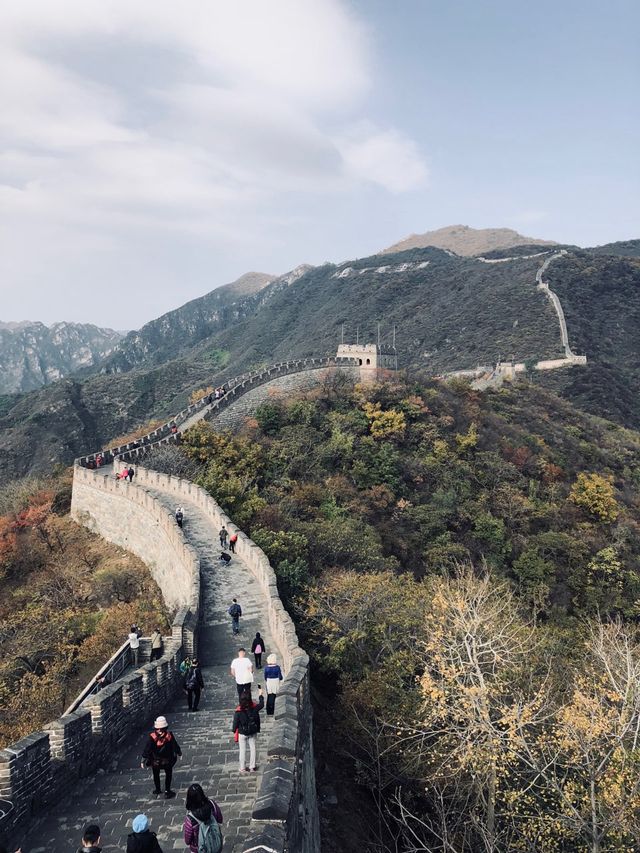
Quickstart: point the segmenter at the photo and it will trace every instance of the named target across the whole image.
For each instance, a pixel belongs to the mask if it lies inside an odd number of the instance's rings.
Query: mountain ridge
[[[508,228],[496,228],[476,229],[470,226],[461,224],[448,226],[420,234],[412,234],[377,253],[383,255],[419,248],[434,247],[450,251],[463,256],[473,256],[496,250],[526,245],[549,246],[557,246],[557,242],[528,237]]]

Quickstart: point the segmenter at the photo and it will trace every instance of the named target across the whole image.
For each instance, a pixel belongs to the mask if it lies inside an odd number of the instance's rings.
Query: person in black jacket
[[[173,769],[178,757],[182,755],[180,747],[173,733],[169,731],[167,719],[163,716],[159,716],[154,723],[154,731],[149,735],[143,751],[143,760],[140,767],[151,766],[155,787],[153,793],[157,798],[161,793],[160,771],[165,770],[165,799],[175,798],[175,792],[171,790],[171,785]]]
[[[265,646],[263,638],[261,636],[260,632],[256,632],[256,634],[252,644],[251,650],[254,655],[256,669],[262,669],[262,655],[265,651]]]
[[[185,677],[184,688],[187,694],[188,700],[188,707],[189,711],[197,712],[201,694],[201,692],[204,688],[204,682],[199,662],[195,657]]]
[[[77,853],[101,853],[102,849],[100,845],[101,839],[101,831],[99,825],[95,824],[89,824],[84,828],[82,839],[82,844],[78,849]]]
[[[240,773],[257,770],[256,759],[256,738],[260,730],[260,719],[259,712],[264,706],[263,688],[259,688],[259,700],[257,704],[252,701],[250,691],[244,691],[240,697],[240,703],[235,710],[232,725],[232,731],[236,734],[239,745],[239,769]],[[249,767],[245,765],[247,744],[249,745],[250,755]]]
[[[133,832],[128,835],[127,842],[127,853],[163,853],[157,839],[156,834],[149,829],[149,821],[146,815],[140,814],[133,819],[132,825]]]

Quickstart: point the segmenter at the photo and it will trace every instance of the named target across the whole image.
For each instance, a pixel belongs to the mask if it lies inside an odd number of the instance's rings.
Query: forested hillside
[[[347,338],[376,339],[378,321],[388,339],[395,325],[400,366],[427,377],[512,357],[528,363],[562,355],[557,317],[551,303],[536,286],[535,274],[544,257],[523,257],[542,246],[513,249],[515,259],[493,264],[428,248],[295,271],[266,285],[267,276],[253,283],[249,293],[211,294],[161,318],[126,340],[121,351],[101,366],[105,374],[64,380],[33,394],[0,398],[0,469],[5,475],[44,470],[55,461],[65,462],[152,418],[166,417],[183,407],[193,387],[209,385],[251,369],[289,358],[334,354],[344,326]],[[549,376],[532,376],[597,414],[605,415],[629,426],[640,426],[637,362],[640,337],[640,269],[636,259],[570,249],[568,255],[550,265],[546,275],[564,303],[573,352],[588,355],[588,366]]]
[[[640,435],[581,413],[551,393],[523,385],[481,395],[460,384],[407,383],[399,380],[376,386],[327,386],[300,399],[267,401],[238,436],[215,434],[205,423],[192,428],[183,447],[150,457],[153,467],[176,469],[198,480],[268,554],[276,570],[282,596],[294,613],[314,664],[321,791],[337,789],[338,805],[325,808],[323,832],[328,850],[377,849],[477,851],[481,849],[575,851],[632,849],[640,831],[640,804],[634,734],[640,724],[640,648],[635,627],[640,605]]]

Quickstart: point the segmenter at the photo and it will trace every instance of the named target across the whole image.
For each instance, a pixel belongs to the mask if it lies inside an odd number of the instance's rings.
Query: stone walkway
[[[267,650],[278,652],[271,643],[266,622],[260,618],[265,603],[257,583],[241,560],[235,556],[227,567],[220,564],[217,530],[197,506],[181,499],[185,514],[184,534],[198,550],[202,564],[202,621],[200,627],[199,652],[205,684],[198,713],[188,713],[183,695],[174,699],[164,711],[182,749],[183,756],[175,767],[173,784],[178,796],[173,800],[156,799],[151,795],[153,784],[149,769],[140,769],[140,755],[146,736],[145,731],[129,742],[110,770],[84,781],[70,797],[58,803],[21,846],[24,853],[64,853],[77,850],[84,825],[97,821],[102,829],[103,852],[125,851],[132,817],[141,812],[146,813],[164,851],[187,850],[182,839],[182,825],[185,815],[184,801],[187,787],[196,780],[220,804],[224,818],[225,853],[240,850],[250,831],[250,817],[259,784],[268,735],[273,719],[261,713],[262,731],[258,738],[258,774],[238,774],[238,750],[231,731],[233,710],[237,703],[236,685],[229,673],[229,665],[240,644],[250,648],[256,629],[264,636]],[[233,597],[237,597],[243,608],[240,637],[233,637],[227,610]],[[173,513],[176,497],[156,489],[148,490]],[[258,672],[254,682],[262,683]]]

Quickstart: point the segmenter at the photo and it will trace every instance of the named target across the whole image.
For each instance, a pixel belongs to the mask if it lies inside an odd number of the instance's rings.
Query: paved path
[[[196,505],[181,499],[185,512],[184,536],[200,551],[202,565],[203,616],[200,628],[199,652],[205,685],[199,712],[188,714],[185,700],[181,695],[163,710],[183,750],[183,757],[175,767],[173,785],[178,797],[168,801],[151,796],[153,786],[150,771],[140,769],[140,755],[145,738],[144,732],[127,744],[122,754],[109,772],[84,781],[71,796],[58,804],[22,847],[24,853],[64,853],[77,849],[83,827],[90,822],[98,822],[102,828],[103,850],[107,853],[125,850],[132,817],[141,812],[146,813],[164,851],[186,850],[182,840],[182,824],[185,816],[184,801],[187,787],[194,781],[200,782],[206,792],[219,802],[224,816],[225,853],[239,850],[249,834],[250,817],[260,778],[268,734],[273,720],[262,713],[262,731],[258,738],[258,774],[238,774],[238,749],[230,732],[233,710],[237,702],[236,686],[227,669],[239,645],[250,646],[256,630],[261,630],[268,651],[278,651],[271,645],[266,623],[259,618],[265,602],[258,585],[242,561],[235,556],[228,566],[221,566],[216,559],[219,553],[217,530]],[[240,637],[233,637],[226,611],[235,595],[243,607]],[[155,489],[148,490],[172,512],[175,508],[175,497]]]

